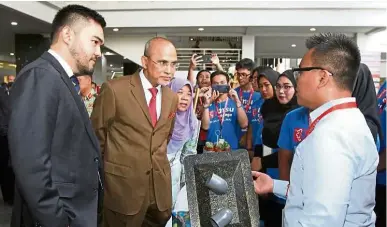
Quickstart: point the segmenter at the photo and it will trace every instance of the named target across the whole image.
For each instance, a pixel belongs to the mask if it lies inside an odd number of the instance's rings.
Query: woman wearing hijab
[[[253,103],[252,107],[252,120],[250,125],[249,123],[246,145],[247,151],[248,149],[251,154],[252,152],[254,157],[261,157],[263,153],[262,136],[263,121],[261,113],[261,109],[263,104],[266,100],[272,99],[275,95],[275,91],[274,87],[279,75],[279,73],[268,67],[263,68],[261,67],[259,72],[257,67],[253,72],[253,78],[256,82],[256,87],[258,87],[260,93],[262,98],[259,102]]]
[[[377,100],[373,78],[371,73],[367,65],[361,63],[360,67],[354,87],[352,97],[355,97],[357,102],[358,107],[361,111],[365,117],[367,124],[370,129],[376,143],[378,135],[382,135],[382,130],[378,114],[377,107]]]
[[[195,155],[196,153],[197,136],[198,124],[193,108],[193,88],[190,82],[187,80],[176,78],[170,83],[170,88],[177,93],[179,99],[178,104],[173,132],[167,147],[167,154],[169,162],[170,162],[172,179],[172,194],[173,204],[175,204],[177,195],[181,188],[181,179],[184,179],[182,163],[183,159],[188,155]]]
[[[266,172],[266,168],[278,168],[278,153],[276,152],[278,140],[283,120],[288,112],[298,107],[297,100],[295,95],[296,83],[295,79],[291,70],[286,71],[276,78],[275,77],[276,74],[269,70],[266,70],[260,74],[259,78],[260,88],[262,88],[261,93],[265,100],[261,108],[261,112],[263,120],[262,137],[262,142],[260,146],[259,145],[255,147],[255,156],[260,158],[254,158],[252,164],[252,169],[256,170],[262,167],[261,171]],[[272,154],[263,157],[263,145],[274,149]],[[270,82],[271,86],[275,88],[271,94],[270,90],[266,89],[267,83],[265,87],[265,79]]]
[[[259,74],[259,83],[260,88],[264,88],[261,92],[263,97],[266,99],[261,108],[261,112],[263,120],[262,139],[262,144],[271,148],[272,148],[272,154],[263,157],[263,145],[256,146],[255,155],[252,162],[252,170],[259,170],[262,172],[266,172],[268,168],[278,168],[278,159],[277,144],[283,120],[288,112],[298,107],[295,93],[296,87],[296,83],[292,70],[287,70],[275,78],[276,74],[269,70],[267,70]],[[282,210],[284,206],[274,195],[268,195],[268,197],[260,199],[260,209],[262,218],[265,222],[265,226],[281,226],[281,222]],[[269,81],[273,90],[264,89],[271,86],[263,86],[266,81]]]

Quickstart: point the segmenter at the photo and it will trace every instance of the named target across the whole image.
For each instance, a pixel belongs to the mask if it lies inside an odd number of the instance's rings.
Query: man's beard
[[[83,65],[80,59],[81,58],[80,55],[75,49],[71,48],[70,49],[70,53],[72,56],[76,61],[76,66],[78,70],[78,72],[74,72],[75,75],[93,75],[94,71],[94,67],[91,68],[91,70],[87,64]]]

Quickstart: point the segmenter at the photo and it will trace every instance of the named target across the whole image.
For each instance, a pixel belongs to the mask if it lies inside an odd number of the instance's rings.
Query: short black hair
[[[309,37],[306,41],[306,47],[310,50],[312,50],[312,61],[315,67],[321,67],[327,70],[333,74],[333,77],[337,84],[340,88],[352,91],[360,65],[361,57],[359,49],[356,43],[350,38],[342,34],[324,33],[326,34],[320,34]]]
[[[211,73],[210,80],[212,84],[212,81],[215,76],[222,75],[226,77],[227,83],[229,82],[230,78],[228,74],[226,72],[222,71],[213,71],[215,72]]]
[[[96,82],[92,81],[91,84],[97,86]]]
[[[248,58],[243,58],[245,59],[241,59],[238,63],[237,61],[235,68],[237,70],[242,69],[246,69],[250,71],[250,72],[254,69],[255,65],[254,61]]]
[[[106,27],[106,22],[104,18],[96,11],[86,7],[79,5],[68,5],[57,12],[52,23],[51,40],[53,43],[56,37],[56,36],[61,29],[62,27],[67,25],[70,26],[74,24],[76,22],[80,20],[89,20],[89,19],[93,20],[100,25],[101,25],[102,28]]]
[[[210,74],[212,73],[208,70],[204,69],[205,70],[201,70],[197,73],[196,78],[197,81],[199,77],[199,75],[203,72],[208,72]]]

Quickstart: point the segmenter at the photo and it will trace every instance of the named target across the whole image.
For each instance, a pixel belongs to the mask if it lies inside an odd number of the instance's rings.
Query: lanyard
[[[378,97],[378,99],[384,96],[385,98],[385,94],[387,90],[385,89],[378,95],[377,99]]]
[[[307,131],[306,137],[307,136],[312,133],[315,127],[320,120],[330,113],[335,111],[338,110],[344,109],[357,108],[357,106],[356,102],[346,102],[348,103],[344,103],[336,105],[330,108],[324,112],[313,121],[310,125]],[[310,117],[309,120],[310,122]]]
[[[252,90],[251,88],[248,101],[246,105],[245,106],[245,113],[246,111],[246,114],[249,109],[251,104],[252,98],[252,96],[254,92],[253,88]],[[239,97],[242,101],[243,99],[243,93],[241,88],[239,91]]]
[[[223,110],[222,117],[219,113],[220,106],[219,108],[218,105],[219,107],[219,103],[216,103],[215,108],[216,106],[216,113],[219,120],[220,126],[220,130],[222,130],[222,127],[226,111],[227,106],[228,104],[228,100],[229,100],[227,97],[226,102]]]

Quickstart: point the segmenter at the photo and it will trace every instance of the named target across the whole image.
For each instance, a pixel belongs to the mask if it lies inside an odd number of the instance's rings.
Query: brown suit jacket
[[[171,171],[167,156],[167,144],[173,129],[175,115],[178,100],[177,96],[170,88],[163,86],[161,92],[162,98],[161,113],[155,128],[152,125],[147,103],[139,74],[135,74],[131,76],[125,76],[118,79],[109,81],[103,84],[100,95],[97,97],[91,118],[93,125],[100,143],[104,165],[105,190],[104,195],[104,206],[113,211],[126,215],[133,215],[138,213],[149,190],[149,177],[153,175],[156,204],[161,212],[172,208],[171,187]]]

